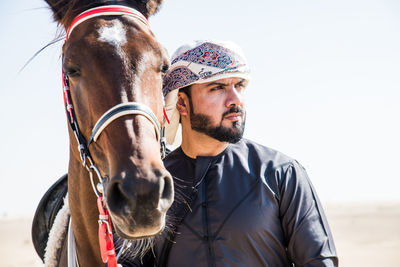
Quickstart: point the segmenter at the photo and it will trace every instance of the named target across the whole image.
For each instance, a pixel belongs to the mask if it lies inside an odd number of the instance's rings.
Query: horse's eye
[[[69,68],[64,71],[64,72],[67,76],[71,77],[75,77],[80,75],[80,70],[78,69]]]
[[[169,69],[169,65],[167,64],[163,64],[161,67],[161,72],[165,74],[168,70]]]

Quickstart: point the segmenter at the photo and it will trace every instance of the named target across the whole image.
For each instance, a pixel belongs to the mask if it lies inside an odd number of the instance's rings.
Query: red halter
[[[147,19],[138,11],[132,8],[116,5],[109,5],[111,6],[106,6],[96,7],[88,10],[78,15],[72,22],[67,31],[66,39],[67,41],[73,29],[82,22],[94,17],[100,16],[123,15],[129,15],[134,17],[146,25],[149,26]]]

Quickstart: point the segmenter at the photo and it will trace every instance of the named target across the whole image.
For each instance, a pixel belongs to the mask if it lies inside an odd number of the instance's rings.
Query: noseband
[[[92,133],[90,137],[88,143],[88,147],[92,141],[96,142],[97,139],[102,131],[114,120],[120,117],[127,115],[141,115],[147,118],[154,126],[156,132],[156,136],[157,140],[160,140],[160,126],[158,121],[151,109],[145,105],[140,103],[134,102],[130,102],[126,103],[122,103],[115,106],[102,115],[93,128]]]
[[[160,129],[160,125],[155,115],[149,107],[141,103],[135,102],[127,102],[118,104],[107,111],[99,118],[92,131],[87,143],[79,128],[72,102],[69,83],[69,78],[67,73],[63,72],[63,91],[65,107],[69,124],[75,136],[78,143],[78,148],[82,164],[89,172],[91,182],[94,192],[98,198],[97,202],[99,211],[99,237],[100,247],[103,263],[108,262],[108,266],[116,266],[117,257],[115,257],[115,252],[113,243],[110,217],[106,208],[102,200],[103,188],[103,179],[90,154],[89,149],[89,145],[97,140],[102,131],[112,122],[120,117],[128,115],[141,115],[148,119],[154,126],[156,137],[161,145],[161,157],[165,157],[165,146],[164,127]],[[83,22],[94,17],[102,16],[121,15],[127,15],[133,17],[142,23],[149,27],[147,20],[140,12],[134,9],[123,6],[103,6],[90,9],[82,13],[75,18],[67,30],[66,41],[67,41],[73,29]],[[93,179],[93,170],[99,179],[99,182],[96,187]],[[164,108],[164,117],[168,120]]]

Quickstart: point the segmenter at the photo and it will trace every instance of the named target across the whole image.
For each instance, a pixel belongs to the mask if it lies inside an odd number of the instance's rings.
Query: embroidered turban
[[[250,71],[246,60],[241,49],[234,42],[226,41],[204,40],[206,41],[197,41],[181,46],[173,55],[171,61],[171,67],[164,77],[163,86],[163,93],[165,97],[167,114],[170,120],[170,124],[166,124],[166,130],[167,144],[173,144],[179,124],[179,114],[176,108],[178,89],[197,83],[206,83],[221,79],[235,77],[250,80]]]

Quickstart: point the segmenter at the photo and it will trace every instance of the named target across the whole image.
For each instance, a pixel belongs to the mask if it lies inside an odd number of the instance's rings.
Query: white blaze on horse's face
[[[125,56],[123,52],[122,47],[127,41],[126,36],[126,31],[122,23],[118,20],[111,21],[111,25],[107,25],[102,27],[98,30],[99,35],[98,39],[99,41],[108,43],[116,48],[117,54],[123,59]],[[135,135],[133,128],[133,120],[126,120],[125,123],[129,137],[130,137],[133,143]],[[121,102],[124,103],[129,102],[129,100],[126,91],[122,90],[121,93]]]
[[[113,20],[110,25],[105,26],[101,27],[98,31],[99,35],[98,41],[106,42],[110,44],[116,48],[118,54],[122,57],[124,57],[121,47],[127,42],[126,34],[126,30],[124,28],[123,24],[118,20]]]

